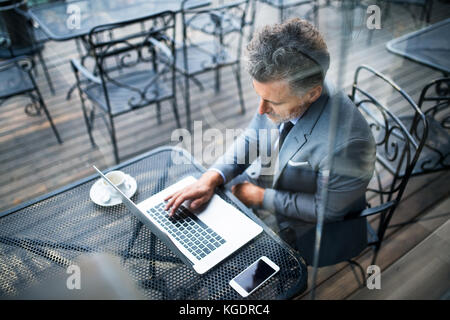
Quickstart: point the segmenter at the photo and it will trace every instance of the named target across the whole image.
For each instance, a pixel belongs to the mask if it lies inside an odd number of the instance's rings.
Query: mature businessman
[[[319,210],[325,206],[325,220],[319,265],[328,265],[349,259],[358,254],[367,244],[365,217],[344,221],[344,218],[365,208],[365,191],[374,170],[375,154],[375,143],[367,123],[354,105],[344,93],[336,91],[325,77],[330,61],[326,44],[318,30],[305,20],[292,19],[283,23],[265,27],[255,34],[246,51],[247,69],[251,76],[254,89],[260,98],[258,110],[245,132],[234,141],[234,146],[229,150],[194,184],[170,196],[166,208],[172,214],[184,201],[189,200],[191,208],[196,209],[210,200],[216,187],[225,184],[244,204],[255,209],[265,209],[275,214],[282,238],[299,251],[308,263],[312,264],[316,222]],[[336,132],[332,132],[335,143],[333,147],[333,165],[330,171],[326,170],[330,157],[328,144],[330,136],[330,125],[333,108],[337,108],[338,123]],[[323,177],[329,173],[328,200],[326,205],[322,199]],[[271,150],[272,162],[263,161],[261,149]],[[280,133],[275,136],[267,135],[265,140],[257,132],[273,132]],[[258,152],[251,156],[251,143],[258,145]]]

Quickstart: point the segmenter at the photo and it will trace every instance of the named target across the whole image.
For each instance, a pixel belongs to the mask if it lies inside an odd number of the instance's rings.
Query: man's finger
[[[185,200],[188,200],[188,197],[184,194],[183,194],[179,196],[171,207],[171,212],[170,210],[169,216],[172,216]]]
[[[163,200],[165,200],[165,201],[169,200],[165,207],[165,210],[168,210],[176,200],[179,195],[180,195],[181,191],[179,191],[175,193]]]

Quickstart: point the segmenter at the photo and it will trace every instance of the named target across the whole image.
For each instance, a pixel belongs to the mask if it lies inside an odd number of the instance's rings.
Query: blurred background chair
[[[419,98],[418,105],[426,117],[428,125],[428,137],[418,161],[412,173],[413,176],[446,170],[450,169],[450,78],[441,78],[431,82],[424,87]],[[415,124],[415,134],[421,135],[423,129],[420,122]],[[414,120],[412,117],[403,117],[402,121],[410,123]]]
[[[426,22],[427,24],[430,23],[432,8],[433,4],[433,0],[378,0],[374,3],[380,6],[385,5],[384,7],[386,11],[385,14],[390,14],[390,4],[398,5],[402,5],[405,9],[409,11],[414,21],[417,21],[416,16],[413,8],[418,8],[420,11],[420,16],[418,20],[419,22],[422,21]]]
[[[375,138],[377,148],[376,157],[376,166],[373,178],[367,189],[369,194],[378,195],[368,204],[368,208],[355,216],[349,215],[348,220],[375,215],[378,220],[378,227],[374,230],[368,222],[368,244],[373,250],[373,256],[371,264],[375,264],[384,239],[385,233],[400,201],[416,164],[423,149],[428,133],[428,125],[424,114],[410,96],[388,77],[368,66],[362,65],[357,68],[354,76],[354,80],[350,97],[366,119]],[[374,85],[375,81],[380,81],[390,89],[393,94],[402,98],[399,103],[404,103],[408,107],[405,113],[413,120],[410,124],[401,120],[405,118],[399,115],[399,111],[394,112],[396,106],[387,106],[382,102],[385,97],[381,96],[377,97],[364,87]],[[360,81],[360,74],[364,70],[370,77]],[[350,258],[349,262],[353,265],[359,265]],[[416,130],[417,125],[421,127],[420,131]],[[364,280],[365,272],[361,272]],[[365,270],[359,266],[361,271]]]
[[[88,40],[94,63],[91,71],[77,60],[72,59],[71,63],[76,79],[87,129],[92,145],[95,146],[92,132],[97,109],[104,121],[109,133],[112,142],[115,160],[118,164],[120,160],[114,123],[114,118],[141,108],[156,104],[158,125],[161,123],[161,103],[170,100],[178,128],[181,126],[177,109],[176,97],[174,56],[175,50],[174,43],[176,19],[174,13],[166,12],[159,14],[122,23],[104,25],[93,28],[89,33]],[[86,105],[87,100],[92,102],[91,109]]]
[[[42,53],[44,49],[44,44],[48,39],[44,32],[39,28],[35,27],[31,18],[27,12],[28,8],[26,0],[20,1],[6,1],[2,4],[0,4],[0,35],[9,39],[10,47],[6,50],[0,50],[0,58],[11,58],[25,55],[32,57],[37,57],[41,65],[49,87],[53,95],[55,93],[52,81],[48,71],[48,68]]]
[[[240,63],[243,35],[243,31],[246,24],[246,14],[248,11],[250,0],[236,1],[229,4],[216,6],[212,8],[200,9],[185,9],[190,0],[184,0],[182,6],[182,44],[177,47],[176,52],[176,69],[180,74],[184,76],[184,90],[187,119],[187,126],[189,129],[191,124],[190,105],[190,81],[193,81],[201,90],[205,90],[202,84],[197,78],[198,75],[208,72],[215,71],[215,90],[217,93],[220,89],[220,69],[227,67],[232,67],[235,75],[241,108],[241,113],[245,114],[245,107],[241,82],[240,67]],[[203,35],[199,41],[192,36],[193,31],[201,32]]]
[[[310,20],[310,13],[312,13],[313,17],[312,21],[317,27],[318,23],[318,13],[319,5],[318,0],[257,0],[277,9],[279,14],[279,22],[284,21],[285,17],[285,11],[293,8],[298,7],[305,5],[312,5],[311,11],[307,13],[304,18]]]
[[[61,145],[62,140],[55,126],[38,87],[32,74],[34,63],[33,59],[25,56],[11,58],[6,60],[0,61],[0,107],[6,100],[19,95],[26,95],[31,99],[31,103],[25,107],[25,111],[27,114],[32,116],[39,115],[42,109],[43,110],[58,141]],[[0,39],[0,48],[10,47],[7,39]]]

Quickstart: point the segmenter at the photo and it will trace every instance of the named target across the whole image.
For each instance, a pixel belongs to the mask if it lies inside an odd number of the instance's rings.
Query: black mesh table
[[[51,2],[47,4],[37,6],[29,9],[30,16],[38,23],[50,39],[57,41],[63,41],[78,38],[87,35],[92,28],[100,25],[135,20],[143,17],[161,13],[165,11],[179,12],[181,9],[182,0],[117,0],[113,1],[109,0],[76,0],[68,2],[64,1]],[[209,4],[209,0],[192,0],[188,2],[188,8],[195,8],[205,6]]]
[[[30,16],[43,30],[49,39],[57,41],[77,40],[81,40],[84,45],[86,53],[82,54],[80,44],[76,42],[82,63],[85,58],[90,54],[89,44],[86,37],[93,28],[101,25],[134,21],[147,16],[157,15],[166,11],[177,13],[181,12],[182,6],[182,0],[101,0],[79,0],[69,1],[59,0],[36,6],[28,9]],[[190,0],[185,8],[191,9],[206,6],[210,4],[210,0]],[[72,85],[67,94],[67,99],[69,99],[76,85]]]
[[[435,69],[442,72],[446,75],[450,74],[450,39],[449,35],[450,31],[450,18],[447,19],[422,29],[392,40],[387,43],[387,49],[391,52],[407,58],[424,65]]]
[[[203,275],[198,274],[187,266],[129,212],[123,204],[110,207],[99,206],[90,201],[89,192],[99,175],[94,175],[66,187],[0,214],[0,298],[15,298],[33,284],[66,275],[66,270],[80,255],[88,253],[106,253],[119,258],[124,269],[148,299],[238,299],[242,298],[228,284],[232,278],[264,254],[281,267],[280,271],[248,298],[253,299],[287,299],[303,292],[307,285],[307,269],[303,259],[288,246],[251,211],[244,206],[227,190],[217,188],[217,193],[224,199],[241,210],[264,228],[263,232],[245,246]],[[162,147],[121,164],[110,170],[121,170],[135,178],[139,187],[132,200],[138,203],[188,175],[199,177],[205,170],[185,150],[169,147]]]

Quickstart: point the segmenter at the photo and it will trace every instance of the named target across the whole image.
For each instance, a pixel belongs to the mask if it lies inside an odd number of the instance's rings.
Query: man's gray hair
[[[311,89],[323,83],[330,59],[326,44],[320,32],[311,24],[305,20],[294,18],[283,23],[265,27],[255,33],[246,50],[246,68],[252,78],[259,82],[267,82],[279,80],[286,80],[295,94],[301,96]]]

